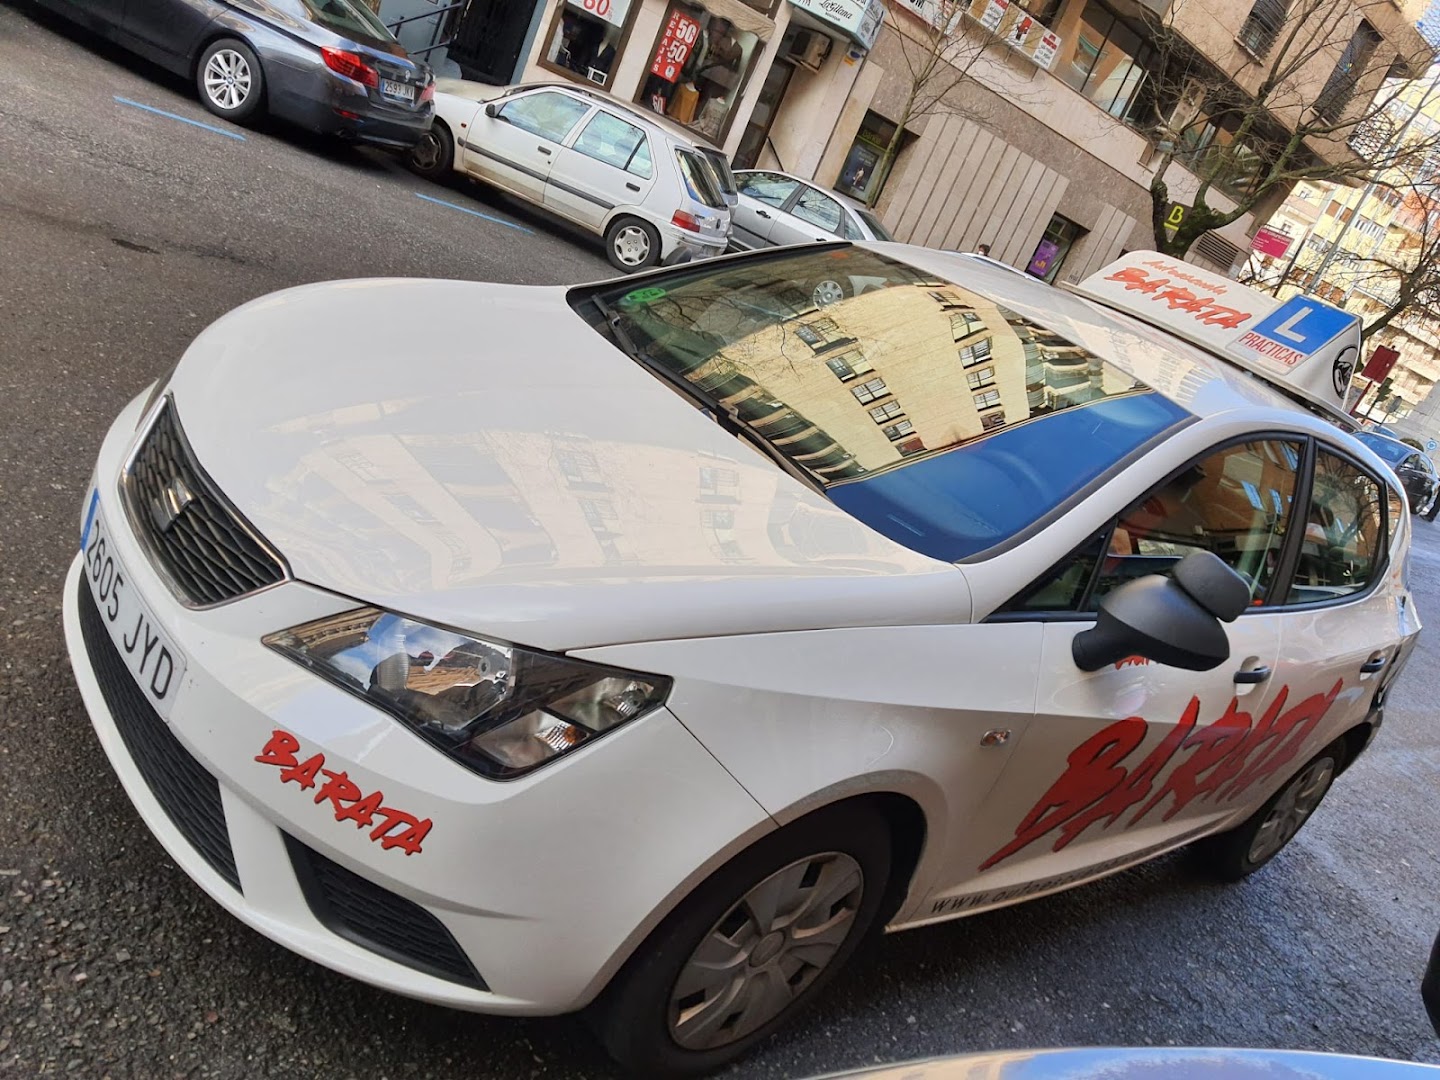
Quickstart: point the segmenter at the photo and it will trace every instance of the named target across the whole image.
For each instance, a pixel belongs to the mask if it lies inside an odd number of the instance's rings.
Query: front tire
[[[661,241],[658,231],[649,223],[634,217],[617,218],[608,228],[605,235],[606,256],[614,267],[624,272],[634,272],[657,265],[661,257]]]
[[[820,811],[765,837],[709,877],[646,939],[592,1010],[590,1018],[607,1050],[631,1075],[654,1077],[694,1075],[714,1070],[745,1053],[805,1007],[840,970],[874,924],[887,892],[892,848],[889,826],[881,816],[854,805]]]
[[[1253,815],[1236,828],[1200,841],[1196,849],[1215,876],[1224,881],[1240,881],[1262,867],[1288,845],[1321,802],[1346,759],[1344,740],[1336,740],[1309,761]]]
[[[437,119],[407,155],[407,163],[412,171],[429,180],[438,181],[445,179],[453,169],[454,151],[454,138],[447,125]]]
[[[201,102],[213,114],[236,123],[244,123],[259,111],[264,100],[265,82],[259,59],[250,47],[237,39],[225,38],[212,43],[202,55],[196,69],[196,82]]]

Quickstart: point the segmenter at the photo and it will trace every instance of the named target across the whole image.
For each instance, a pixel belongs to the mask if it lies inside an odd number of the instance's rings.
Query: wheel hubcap
[[[614,248],[620,261],[626,265],[638,265],[646,260],[650,251],[650,241],[646,231],[636,226],[626,226],[617,233],[614,244]]]
[[[1248,853],[1248,859],[1252,864],[1261,862],[1271,857],[1290,841],[1319,804],[1334,777],[1334,763],[1328,756],[1311,764],[1288,785],[1257,832]]]
[[[249,96],[252,83],[252,75],[247,60],[234,50],[222,49],[213,54],[205,66],[203,78],[206,92],[212,102],[224,109],[231,110],[238,108]]]
[[[816,284],[812,294],[812,300],[818,308],[838,302],[844,298],[843,289],[836,280],[827,280]]]
[[[830,852],[798,859],[753,887],[710,929],[681,970],[671,995],[668,1022],[673,1039],[687,1050],[705,1050],[728,1044],[753,1032],[783,1012],[831,962],[852,931],[864,891],[864,875],[857,861],[846,853]]]

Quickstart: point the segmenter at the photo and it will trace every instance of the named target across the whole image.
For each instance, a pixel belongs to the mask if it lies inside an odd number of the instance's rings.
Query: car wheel
[[[196,82],[202,104],[215,115],[237,123],[244,122],[261,108],[265,88],[263,72],[257,56],[247,45],[237,39],[221,39],[211,44],[201,56],[196,72]]]
[[[841,301],[852,295],[853,291],[849,283],[838,277],[821,279],[813,284],[811,288],[811,300],[817,308],[822,308]]]
[[[1346,757],[1344,740],[1337,740],[1307,762],[1285,785],[1248,819],[1236,828],[1201,841],[1196,847],[1215,875],[1224,881],[1239,881],[1267,863],[1288,844],[1322,801]]]
[[[836,975],[874,923],[886,894],[891,862],[891,835],[885,819],[863,808],[843,806],[821,811],[763,838],[703,882],[642,944],[588,1016],[607,1049],[630,1075],[653,1077],[691,1075],[713,1070],[736,1058],[788,1021]]]
[[[428,179],[439,180],[446,178],[453,169],[454,139],[448,127],[441,121],[435,120],[429,130],[422,135],[407,157],[407,163],[414,172]]]
[[[605,236],[606,254],[613,266],[623,271],[631,272],[657,265],[661,257],[661,241],[658,231],[650,224],[638,218],[619,218],[609,226]]]

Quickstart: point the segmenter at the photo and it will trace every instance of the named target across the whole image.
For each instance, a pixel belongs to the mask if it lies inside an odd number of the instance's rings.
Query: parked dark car
[[[429,128],[433,117],[434,77],[428,65],[409,58],[396,39],[361,0],[127,0],[39,0],[42,4],[156,63],[194,81],[202,104],[217,116],[241,124],[267,112],[308,129],[400,149],[410,149]]]
[[[1411,445],[1375,431],[1358,432],[1356,437],[1379,455],[1395,472],[1401,481],[1408,496],[1412,514],[1433,522],[1440,511],[1440,474],[1427,454]]]

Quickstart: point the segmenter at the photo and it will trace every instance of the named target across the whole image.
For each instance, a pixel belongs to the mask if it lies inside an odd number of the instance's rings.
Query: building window
[[[903,410],[897,400],[892,399],[868,410],[875,423],[882,424],[901,415]]]
[[[583,513],[589,525],[593,528],[602,528],[606,522],[616,520],[617,516],[613,503],[607,499],[581,498],[579,502]]]
[[[713,14],[701,4],[672,1],[650,54],[649,74],[642,86],[636,102],[688,127],[718,145],[728,132],[729,121],[759,50],[760,40],[754,33],[736,28],[729,19]]]
[[[1057,214],[1052,216],[1050,223],[1038,244],[1026,269],[1032,275],[1053,283],[1065,258],[1075,242],[1085,231],[1073,221]]]
[[[1338,120],[1349,103],[1381,39],[1376,30],[1367,22],[1362,20],[1344,49],[1340,59],[1315,102],[1314,108],[1317,116],[1328,121]]]
[[[869,205],[874,205],[888,177],[889,165],[882,166],[885,151],[894,136],[896,125],[873,111],[868,110],[843,165],[834,189]],[[906,132],[897,151],[913,140],[913,136]]]
[[[795,335],[817,352],[846,340],[834,320],[829,318],[821,318],[798,326],[795,331]]]
[[[1138,119],[1145,110],[1146,96],[1143,92],[1149,72],[1156,64],[1156,53],[1137,31],[1096,0],[1088,0],[1072,41],[1068,41],[1055,66],[1055,73],[1065,82],[1111,115],[1122,120]]]
[[[826,361],[827,366],[842,382],[870,372],[874,369],[860,350],[854,348]]]
[[[716,529],[732,529],[734,525],[734,514],[732,510],[726,509],[707,509],[701,511],[702,525],[707,528]]]
[[[963,367],[968,367],[988,360],[992,353],[992,338],[986,337],[980,341],[968,346],[963,347],[957,350],[958,357]]]
[[[639,7],[633,0],[590,0],[578,3],[565,0],[558,6],[549,28],[547,44],[542,56],[541,66],[570,78],[587,81],[603,88],[609,88],[616,68],[616,57],[626,35],[632,7]]]
[[[982,429],[986,431],[994,430],[1004,426],[1006,422],[1004,411],[994,411],[988,413],[982,417]]]
[[[951,324],[953,339],[957,341],[976,333],[987,329],[981,317],[973,311],[962,312],[951,316]]]
[[[994,381],[994,374],[995,370],[993,366],[987,366],[967,372],[967,380],[971,389],[977,389]]]
[[[851,392],[860,403],[866,404],[888,394],[889,392],[882,378],[875,378],[861,385],[852,388]]]
[[[739,472],[733,469],[709,467],[699,467],[699,490],[705,494],[717,494],[723,489],[732,489],[738,487]]]
[[[974,394],[973,399],[974,403],[978,409],[984,409],[992,407],[1000,403],[1000,393],[998,389],[991,389]]]
[[[892,441],[897,441],[914,432],[913,424],[907,419],[882,428],[883,434]]]
[[[1243,23],[1237,38],[1243,47],[1256,58],[1263,58],[1270,52],[1289,14],[1287,0],[1255,0],[1254,5]]]
[[[899,442],[896,448],[902,456],[912,456],[924,452],[926,449],[921,438],[915,437]]]

